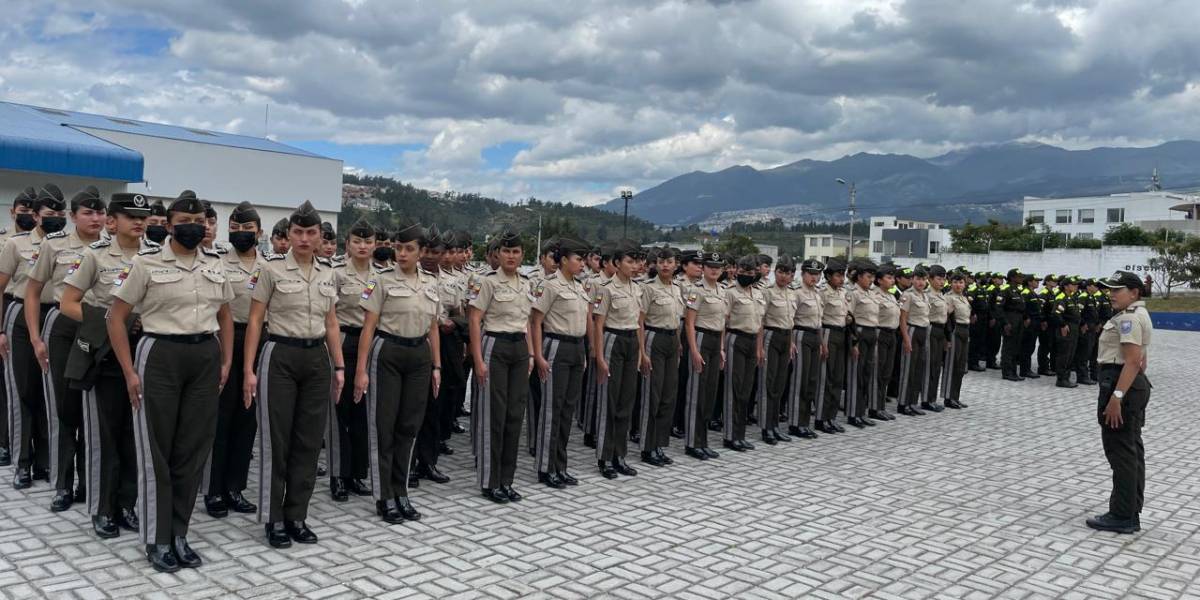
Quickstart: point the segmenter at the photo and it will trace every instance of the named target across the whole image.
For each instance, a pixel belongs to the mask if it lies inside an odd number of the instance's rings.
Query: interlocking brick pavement
[[[440,486],[425,482],[412,495],[425,520],[389,527],[376,518],[369,498],[334,504],[321,482],[309,518],[322,543],[277,551],[267,546],[252,514],[213,520],[198,506],[189,539],[207,561],[201,569],[161,575],[149,569],[134,535],[102,541],[95,538],[81,506],[59,514],[48,511],[52,491],[42,482],[30,490],[13,491],[6,481],[0,488],[0,595],[9,598],[45,597],[444,598],[785,598],[1175,598],[1200,596],[1200,436],[1196,436],[1194,372],[1200,335],[1158,331],[1151,357],[1152,398],[1145,432],[1148,480],[1142,532],[1128,537],[1085,529],[1083,518],[1105,510],[1110,474],[1101,449],[1095,415],[1096,387],[1059,390],[1050,378],[1020,383],[1003,382],[996,371],[969,374],[963,390],[969,409],[889,422],[872,429],[760,449],[701,463],[682,456],[675,439],[675,466],[657,469],[643,464],[640,476],[609,481],[598,476],[577,431],[570,457],[581,486],[556,492],[536,484],[531,459],[522,452],[517,486],[527,497],[517,505],[495,506],[477,496],[465,435],[453,439],[456,454],[442,459],[453,482]]]

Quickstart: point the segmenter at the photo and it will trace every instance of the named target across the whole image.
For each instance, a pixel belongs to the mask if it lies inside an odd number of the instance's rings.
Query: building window
[[[907,229],[909,228],[909,224],[907,223],[902,223],[900,224],[899,224],[898,228],[904,230],[902,229]]]
[[[809,246],[812,247],[817,247],[818,245],[818,239],[814,237],[810,238],[809,239]]]
[[[1109,208],[1107,211],[1107,223],[1120,223],[1124,222],[1124,208]]]
[[[1068,224],[1072,222],[1071,217],[1071,211],[1068,209],[1061,209],[1056,211],[1056,224]]]
[[[821,239],[821,245],[827,247],[832,245],[832,238],[827,237]]]
[[[1094,213],[1094,209],[1078,209],[1078,223],[1095,223]]]
[[[884,227],[885,223],[882,221],[875,221],[872,226],[879,227]]]
[[[883,241],[873,241],[873,252],[878,254],[882,254],[883,250]]]
[[[1041,224],[1045,222],[1045,217],[1044,210],[1030,210],[1027,219],[1028,223],[1035,224]]]
[[[1076,233],[1074,236],[1075,239],[1086,239],[1090,240],[1094,237],[1092,233]]]
[[[935,241],[931,241],[929,244],[929,254],[939,254],[939,242]]]

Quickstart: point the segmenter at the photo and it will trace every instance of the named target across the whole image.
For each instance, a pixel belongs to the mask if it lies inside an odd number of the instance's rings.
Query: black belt
[[[243,331],[247,329],[248,323],[246,323],[234,322],[234,330],[237,331]]]
[[[764,326],[765,329],[778,333],[787,333],[789,330],[789,328],[773,327],[768,326]]]
[[[585,340],[584,336],[571,336],[559,334],[551,332],[543,332],[543,336],[552,339],[568,343],[583,343]]]
[[[1101,363],[1099,366],[1100,371],[1120,371],[1124,366],[1123,364],[1119,364]]]
[[[359,327],[343,325],[339,327],[340,331],[345,333],[349,336],[360,336],[363,327]]]
[[[645,330],[665,335],[673,336],[677,334],[677,329],[661,328],[649,326],[645,326]]]
[[[41,303],[39,304],[42,315],[44,315],[52,308],[58,308],[58,303]],[[24,299],[13,296],[10,300],[18,304],[24,305],[25,303]]]
[[[325,338],[296,338],[272,334],[267,337],[269,342],[273,342],[289,346],[305,349],[313,348],[325,342]]]
[[[702,333],[714,335],[719,335],[722,333],[719,331],[705,328],[695,327],[695,331]]]
[[[485,335],[508,341],[523,341],[525,338],[525,332],[485,332]]]
[[[742,336],[756,336],[757,334],[734,329],[731,328],[726,330],[729,333]]]
[[[802,326],[794,326],[792,330],[798,330],[803,332],[812,333],[816,333],[818,329]]]
[[[605,327],[604,332],[619,336],[624,337],[634,336],[636,333],[636,329],[632,329],[626,330],[616,329]]]
[[[213,339],[213,333],[187,334],[159,334],[151,332],[145,332],[145,335],[151,338],[166,341],[184,344],[199,344]]]
[[[831,325],[826,324],[822,324],[822,328],[839,331],[843,331],[845,327],[841,326]]]
[[[427,340],[427,335],[416,337],[407,337],[399,336],[380,330],[376,330],[376,336],[387,341],[395,343],[402,346],[411,347],[417,347],[425,344]]]

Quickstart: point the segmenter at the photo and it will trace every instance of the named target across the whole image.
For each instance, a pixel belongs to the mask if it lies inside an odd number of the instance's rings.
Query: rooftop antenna
[[[1156,167],[1153,169],[1151,183],[1148,187],[1148,191],[1161,191],[1162,187],[1160,177]]]

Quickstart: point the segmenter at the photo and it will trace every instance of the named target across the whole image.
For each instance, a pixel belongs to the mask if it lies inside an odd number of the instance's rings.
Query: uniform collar
[[[198,245],[195,251],[194,260],[190,269],[184,266],[181,262],[177,260],[177,256],[174,252],[169,243],[160,246],[162,249],[160,253],[162,260],[175,263],[178,268],[189,270],[193,270],[198,267],[203,261],[204,253]]]
[[[107,246],[108,254],[112,256],[124,256],[124,250],[120,245],[117,238],[113,237],[110,241],[110,244]],[[139,247],[134,251],[135,253],[152,247],[145,244],[144,239],[139,239]]]
[[[301,270],[300,265],[297,263],[291,250],[289,250],[285,257],[285,268],[289,270]],[[314,253],[312,260],[312,267],[314,274],[323,268],[317,256]]]
[[[1139,307],[1145,307],[1145,300],[1139,300],[1132,303],[1128,306],[1126,310],[1135,309]]]

